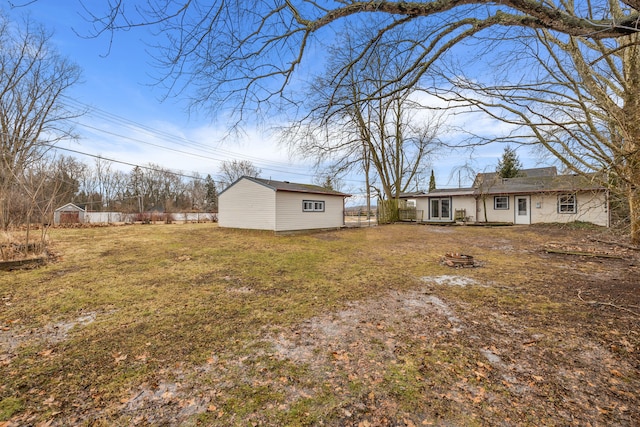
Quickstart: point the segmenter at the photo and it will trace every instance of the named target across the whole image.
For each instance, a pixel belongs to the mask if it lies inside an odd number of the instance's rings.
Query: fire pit
[[[446,253],[442,260],[443,263],[449,266],[454,267],[474,267],[475,263],[473,256],[457,253]]]

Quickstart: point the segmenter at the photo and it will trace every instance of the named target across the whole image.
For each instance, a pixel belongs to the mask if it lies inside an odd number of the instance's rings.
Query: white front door
[[[530,224],[530,206],[529,200],[530,202],[529,196],[515,196],[515,224]]]

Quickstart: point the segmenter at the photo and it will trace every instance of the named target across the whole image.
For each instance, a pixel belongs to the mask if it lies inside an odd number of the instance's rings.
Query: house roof
[[[435,189],[429,193],[425,194],[425,196],[433,197],[446,196],[454,196],[473,195],[475,190],[474,188],[451,188],[449,189]]]
[[[605,188],[594,179],[595,175],[558,175],[555,166],[522,170],[522,175],[514,178],[500,178],[497,173],[479,173],[476,177],[472,188],[436,189],[427,193],[423,192],[405,193],[400,196],[404,199],[427,197],[474,196],[493,194],[524,194],[550,192],[567,192],[604,190]]]
[[[424,191],[417,191],[415,192],[411,192],[401,193],[399,196],[400,199],[405,199],[419,197],[424,195],[428,193]]]
[[[572,192],[577,191],[600,190],[605,188],[593,180],[589,176],[573,175],[557,175],[555,176],[531,176],[501,179],[497,177],[493,180],[481,182],[476,188],[476,194],[517,194],[550,192]]]
[[[400,199],[408,199],[430,197],[438,197],[469,195],[474,195],[475,188],[452,188],[450,189],[435,189],[430,192],[422,192],[422,191],[410,193],[404,193],[400,195]]]
[[[281,191],[316,194],[321,194],[335,196],[349,197],[352,195],[328,189],[317,185],[294,183],[287,181],[275,181],[275,180],[243,176],[224,190],[225,191],[234,185],[239,181],[243,179],[249,180],[258,184],[263,185],[276,191]]]
[[[554,165],[550,167],[546,167],[523,169],[519,171],[519,177],[528,178],[540,177],[553,176],[557,176],[557,169]],[[488,173],[478,173],[475,178],[473,186],[476,187],[479,183],[491,181],[499,178],[497,172],[490,172]]]

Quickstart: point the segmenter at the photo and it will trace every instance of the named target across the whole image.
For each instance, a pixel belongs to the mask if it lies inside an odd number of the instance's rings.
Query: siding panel
[[[532,223],[566,223],[576,221],[588,222],[605,227],[609,227],[609,215],[607,207],[606,192],[598,192],[596,193],[584,191],[576,193],[577,207],[577,213],[558,213],[558,194],[551,194],[539,195],[532,197]]]
[[[317,194],[309,194],[280,191],[277,194],[277,218],[276,231],[302,230],[324,228],[337,228],[342,227],[344,222],[343,211],[344,209],[342,196],[336,196]],[[303,200],[325,201],[325,212],[303,212]]]
[[[220,227],[275,230],[275,209],[276,193],[274,190],[246,179],[242,179],[234,184],[225,191],[219,195],[219,205],[218,222]]]
[[[507,196],[509,201],[508,209],[500,209],[498,210],[494,209],[495,205],[494,195],[484,195],[479,197],[478,202],[477,222],[485,222],[485,206],[486,208],[486,222],[502,222],[513,223],[515,216],[515,196],[511,195]]]

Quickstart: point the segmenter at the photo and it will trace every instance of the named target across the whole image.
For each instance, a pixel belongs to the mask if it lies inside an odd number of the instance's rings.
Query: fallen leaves
[[[53,353],[54,350],[52,349],[46,349],[39,352],[38,355],[42,357],[50,357]]]
[[[114,361],[117,364],[124,361],[128,358],[128,356],[127,354],[123,354],[120,352],[119,352],[112,354]]]
[[[143,362],[146,362],[149,357],[149,354],[147,353],[143,353],[135,356],[135,360]]]
[[[638,278],[625,273],[628,263],[617,260],[545,255],[538,250],[545,240],[526,242],[534,233],[521,228],[513,240],[506,230],[461,228],[434,235],[430,227],[404,228],[369,230],[366,247],[335,251],[341,256],[318,264],[345,266],[352,283],[345,287],[337,267],[327,283],[304,287],[292,278],[307,275],[288,264],[276,268],[287,272],[287,294],[270,292],[282,274],[269,275],[268,267],[288,260],[287,247],[270,239],[265,262],[255,264],[251,240],[261,241],[250,233],[241,235],[242,242],[215,259],[209,252],[174,258],[186,252],[168,252],[167,268],[180,268],[183,275],[203,260],[211,260],[182,283],[175,277],[165,283],[154,270],[148,289],[130,285],[110,291],[125,301],[137,300],[129,291],[144,292],[154,304],[136,301],[142,311],[120,307],[120,299],[105,302],[124,313],[84,329],[80,318],[40,337],[73,338],[60,346],[44,339],[10,352],[20,363],[8,362],[0,353],[0,375],[8,385],[3,396],[23,387],[47,391],[44,395],[25,392],[25,417],[14,425],[38,425],[27,416],[44,418],[60,409],[58,424],[89,423],[119,414],[138,425],[182,424],[195,420],[212,425],[282,425],[284,420],[307,426],[322,418],[327,425],[382,426],[517,424],[522,419],[540,420],[539,425],[632,424],[638,417],[637,377],[631,368],[638,355],[638,336],[630,313],[601,304],[592,307],[575,299],[576,288],[587,286],[590,298],[639,306],[634,285]],[[474,281],[459,287],[423,281],[419,277],[436,277],[444,267],[432,262],[436,240],[450,237],[481,250],[491,261],[491,269],[461,270],[455,277]],[[0,323],[0,334],[33,323],[21,306]],[[90,354],[84,365],[62,366],[83,352]],[[84,368],[99,373],[87,380],[77,373]],[[616,293],[623,279],[632,298]],[[393,240],[395,255],[387,258],[385,245]],[[494,248],[497,237],[512,254]],[[326,300],[327,304],[312,313],[307,310]],[[237,256],[228,254],[250,254],[236,266]],[[358,258],[366,260],[364,269],[356,269]],[[345,234],[336,234],[332,244],[336,246]],[[398,252],[405,239],[408,252]],[[363,275],[376,264],[376,274]],[[207,240],[207,252],[217,244]],[[380,251],[371,259],[369,249]],[[294,245],[307,245],[302,237]]]
[[[334,360],[339,361],[348,362],[349,360],[349,354],[346,352],[342,350],[337,350],[339,351],[334,351],[331,353]]]

